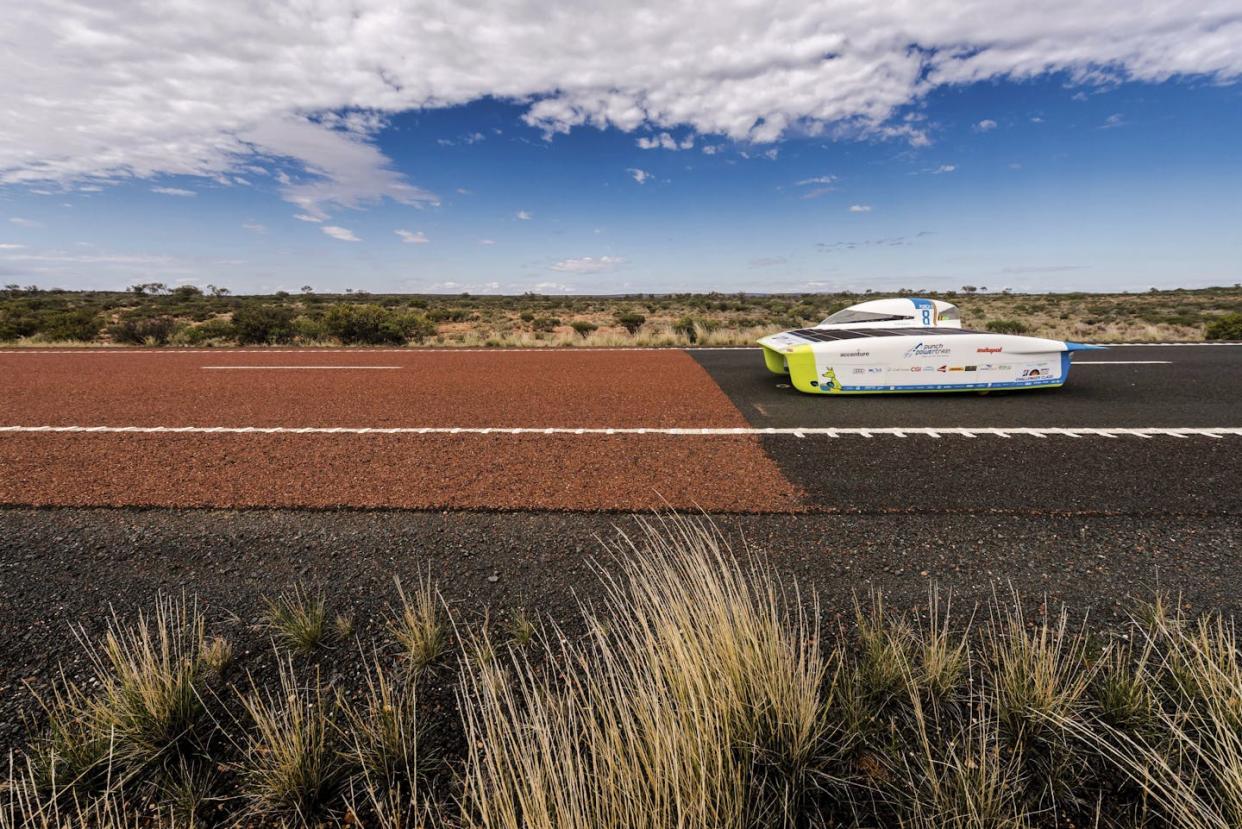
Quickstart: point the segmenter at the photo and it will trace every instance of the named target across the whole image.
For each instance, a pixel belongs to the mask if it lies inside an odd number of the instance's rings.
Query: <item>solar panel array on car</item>
[[[980,332],[967,329],[947,328],[908,328],[892,329],[872,328],[870,329],[801,329],[788,332],[792,335],[813,341],[822,342],[872,337],[901,336],[931,336],[973,334]]]

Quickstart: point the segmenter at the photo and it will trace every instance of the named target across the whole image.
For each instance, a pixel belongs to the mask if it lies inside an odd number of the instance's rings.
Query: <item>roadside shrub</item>
[[[533,320],[532,327],[535,332],[552,333],[563,323],[560,319],[555,317],[540,317]]]
[[[279,344],[291,342],[295,333],[293,323],[294,309],[280,305],[256,304],[246,304],[237,309],[233,314],[232,323],[239,344]]]
[[[91,341],[97,337],[103,326],[102,318],[92,309],[84,308],[55,312],[44,317],[39,326],[39,335],[44,339],[54,341],[58,340]]]
[[[615,316],[617,323],[623,327],[631,335],[635,334],[642,326],[646,321],[646,316],[642,314],[634,312],[618,312]]]
[[[401,606],[390,613],[388,624],[389,631],[401,650],[403,657],[412,671],[421,671],[435,661],[448,649],[448,630],[441,616],[443,597],[428,578],[421,578],[412,602],[407,597],[399,578],[394,579]]]
[[[1011,334],[1020,335],[1028,332],[1028,328],[1024,323],[1014,320],[999,319],[995,320],[989,320],[986,324],[986,329],[991,332],[1002,334]]]
[[[1208,324],[1205,331],[1206,339],[1211,340],[1242,340],[1242,313],[1229,313]]]
[[[185,345],[198,345],[213,340],[229,340],[234,339],[236,332],[233,325],[229,320],[218,318],[211,318],[200,324],[183,327],[173,335],[173,342]]]
[[[379,345],[384,344],[402,344],[409,340],[419,342],[436,333],[436,327],[429,317],[418,313],[390,310],[374,304],[339,304],[329,308],[324,317],[324,326],[329,334],[345,344]]]
[[[34,315],[20,310],[13,310],[5,309],[0,311],[0,341],[6,341],[15,340],[34,335],[39,330],[39,320]]]
[[[151,344],[156,345],[165,345],[177,329],[177,324],[173,318],[168,316],[140,318],[127,318],[108,327],[108,333],[114,342],[139,345]]]
[[[591,333],[598,329],[597,325],[591,322],[582,320],[576,320],[571,323],[571,326],[575,332],[584,338],[588,337]]]
[[[679,319],[672,326],[675,333],[679,334],[686,337],[691,344],[695,343],[698,338],[698,330],[696,321],[693,317],[687,316]]]
[[[327,327],[322,317],[317,316],[301,315],[294,320],[295,337],[301,342],[314,342],[324,340],[330,337]]]

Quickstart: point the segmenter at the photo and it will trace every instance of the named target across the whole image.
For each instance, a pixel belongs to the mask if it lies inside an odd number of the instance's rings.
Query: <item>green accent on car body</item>
[[[784,375],[789,373],[785,361],[784,355],[777,351],[763,344],[762,349],[766,367],[773,373]]]

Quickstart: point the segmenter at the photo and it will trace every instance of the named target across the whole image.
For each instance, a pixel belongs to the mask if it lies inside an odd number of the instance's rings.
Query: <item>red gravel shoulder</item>
[[[784,512],[799,509],[800,496],[752,437],[506,435],[72,434],[0,434],[0,504],[51,506],[268,507],[357,507],[590,510],[646,510],[665,506],[721,512]]]
[[[505,350],[466,352],[313,350],[258,352],[113,351],[44,354],[0,352],[0,425],[266,426],[663,427],[746,426],[745,420],[711,378],[686,352],[678,351]]]

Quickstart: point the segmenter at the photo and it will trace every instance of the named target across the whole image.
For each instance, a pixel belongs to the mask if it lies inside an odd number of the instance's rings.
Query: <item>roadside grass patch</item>
[[[1192,615],[1159,593],[1117,630],[1074,624],[1065,613],[1006,596],[963,614],[935,588],[919,608],[891,608],[877,591],[857,598],[854,608],[821,608],[814,593],[776,575],[757,552],[739,551],[708,521],[673,517],[642,521],[636,533],[607,541],[595,567],[602,588],[568,620],[513,610],[493,627],[487,610],[467,622],[453,617],[428,573],[408,592],[401,584],[383,625],[363,624],[355,647],[327,650],[310,659],[204,635],[205,620],[193,601],[163,599],[128,623],[114,616],[96,639],[79,633],[87,667],[54,680],[0,790],[0,829],[95,827],[359,826],[461,829],[801,829],[805,827],[1019,829],[1063,827],[1224,829],[1242,824],[1242,658],[1234,622],[1221,614]],[[318,628],[317,641],[341,634],[323,602],[299,589],[283,605],[294,629]],[[350,597],[359,614],[383,599]],[[272,607],[268,604],[261,630],[272,631]]]
[[[273,634],[276,640],[295,653],[308,654],[328,643],[335,631],[328,623],[326,604],[321,594],[312,594],[300,585],[296,585],[292,592],[279,594],[274,598],[264,598],[263,626]]]

